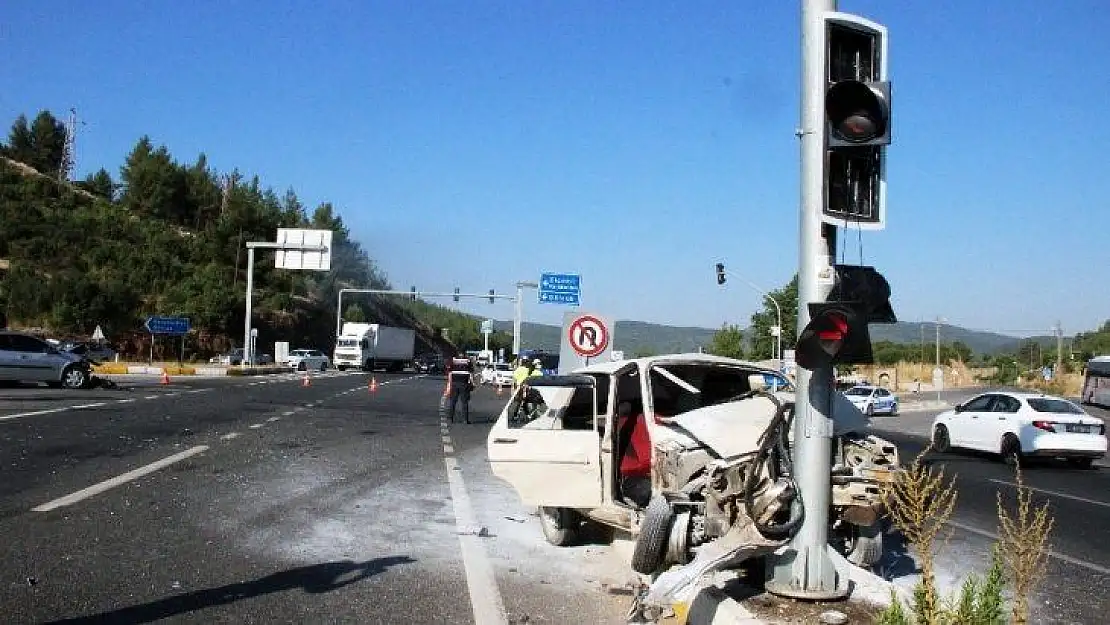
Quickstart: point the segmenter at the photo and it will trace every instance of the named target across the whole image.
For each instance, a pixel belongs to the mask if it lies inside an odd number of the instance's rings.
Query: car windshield
[[[1043,413],[1072,414],[1082,415],[1086,413],[1073,403],[1062,399],[1042,398],[1031,398],[1026,401],[1034,411]]]
[[[736,400],[742,395],[756,388],[763,388],[765,384],[762,371],[731,365],[700,363],[664,363],[652,366],[650,376],[652,403],[656,416],[672,417],[704,407]],[[758,378],[759,386],[753,388],[753,378]]]
[[[307,356],[311,355],[311,352],[307,350],[294,350],[291,354],[291,355],[296,356]]]
[[[353,339],[347,338],[349,339],[338,339],[337,346],[342,347],[356,347],[358,344],[358,339]]]
[[[586,387],[538,386],[523,385],[510,402],[509,411],[510,427],[553,427],[557,421],[561,429],[593,429],[594,423],[593,389]]]
[[[854,387],[844,392],[844,395],[849,396],[856,396],[867,397],[872,394],[872,389],[864,387]]]

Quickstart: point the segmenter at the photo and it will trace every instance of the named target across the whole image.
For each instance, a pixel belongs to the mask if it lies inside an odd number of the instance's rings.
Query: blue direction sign
[[[177,335],[183,335],[188,333],[190,329],[190,323],[188,318],[180,317],[163,317],[153,316],[147,318],[144,327],[152,334]]]
[[[538,293],[540,303],[568,304],[576,306],[580,304],[580,274],[554,273],[542,273]]]

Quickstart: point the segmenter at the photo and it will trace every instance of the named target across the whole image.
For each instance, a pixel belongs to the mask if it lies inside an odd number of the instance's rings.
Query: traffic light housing
[[[492,305],[495,301],[495,291],[494,289],[490,289],[488,293],[489,295],[489,301]]]
[[[892,140],[891,87],[887,70],[887,31],[884,26],[855,15],[828,11],[824,16],[825,123],[824,134],[826,153],[825,163],[823,220],[829,224],[875,230],[885,228],[885,150]]]
[[[721,285],[725,284],[727,278],[725,272],[725,268],[723,263],[717,263],[716,266],[717,284]]]
[[[889,300],[890,294],[889,282],[871,266],[835,265],[835,283],[826,301],[809,304],[810,321],[799,335],[795,353],[798,366],[810,371],[832,364],[869,364],[874,362],[868,323],[893,323],[897,320]]]
[[[416,301],[417,299],[417,290],[415,286],[411,286],[413,287],[410,287],[410,297],[411,301]]]
[[[458,287],[454,287],[454,294],[453,298],[454,302],[459,302],[460,300],[460,290]]]

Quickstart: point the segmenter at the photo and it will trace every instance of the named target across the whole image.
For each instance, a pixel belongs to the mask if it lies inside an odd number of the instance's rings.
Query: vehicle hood
[[[758,396],[753,398],[696,409],[667,419],[669,427],[682,431],[697,442],[709,448],[720,457],[729,458],[756,451],[759,438],[770,424],[775,412],[775,404],[766,397]],[[834,394],[833,403],[834,435],[840,435],[850,432],[865,432],[871,422],[858,408],[841,395]],[[782,402],[793,403],[795,398],[793,393],[782,392],[776,395]]]

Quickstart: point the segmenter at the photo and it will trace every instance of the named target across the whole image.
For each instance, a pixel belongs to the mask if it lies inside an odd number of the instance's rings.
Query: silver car
[[[51,386],[75,389],[88,387],[92,380],[91,364],[80,355],[60,350],[47,342],[32,335],[10,331],[0,331],[0,380],[22,382],[44,382]]]

